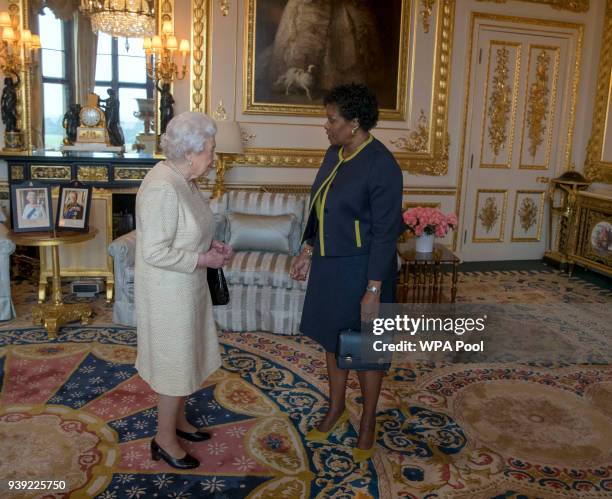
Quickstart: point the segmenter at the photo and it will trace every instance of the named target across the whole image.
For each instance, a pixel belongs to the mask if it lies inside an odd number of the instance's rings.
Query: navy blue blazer
[[[383,281],[393,276],[397,269],[396,256],[397,239],[403,230],[402,211],[403,177],[400,167],[390,151],[378,139],[374,139],[356,154],[341,162],[340,146],[331,146],[326,153],[311,190],[310,209],[302,240],[313,246],[315,253],[324,256],[349,256],[369,254],[367,279]],[[318,220],[317,205],[321,207],[322,220]]]

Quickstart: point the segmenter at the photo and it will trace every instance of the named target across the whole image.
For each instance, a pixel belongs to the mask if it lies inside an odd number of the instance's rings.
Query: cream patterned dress
[[[219,345],[205,269],[196,268],[198,253],[208,251],[214,235],[214,219],[208,203],[200,192],[164,162],[160,162],[147,174],[140,187],[136,199],[137,239],[135,263],[135,302],[137,322],[137,352],[136,367],[140,375],[156,393],[174,396],[187,396],[200,388],[205,379],[221,366]]]

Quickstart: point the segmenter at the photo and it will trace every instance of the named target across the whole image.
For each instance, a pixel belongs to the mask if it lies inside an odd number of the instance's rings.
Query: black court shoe
[[[211,434],[205,431],[198,430],[192,433],[186,432],[176,428],[176,435],[186,440],[193,442],[199,442],[211,439]]]
[[[176,458],[172,456],[160,447],[154,439],[151,442],[151,453],[153,461],[158,461],[162,459],[169,465],[174,468],[181,469],[191,469],[199,467],[200,463],[197,459],[188,453],[187,452],[183,458]]]

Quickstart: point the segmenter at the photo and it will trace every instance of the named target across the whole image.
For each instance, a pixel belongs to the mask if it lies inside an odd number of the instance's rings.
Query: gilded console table
[[[414,238],[406,242],[398,243],[398,253],[402,260],[402,266],[398,284],[396,302],[401,303],[439,303],[446,302],[455,303],[458,285],[458,265],[461,259],[443,244],[435,243],[432,253],[422,253],[416,252]]]
[[[68,183],[75,180],[97,187],[109,189],[114,188],[137,187],[148,171],[163,158],[148,154],[128,154],[120,155],[111,153],[77,152],[64,153],[53,151],[35,151],[30,154],[0,153],[0,159],[7,162],[8,168],[9,184],[33,180],[45,183]]]
[[[576,218],[572,235],[571,246],[572,250],[568,258],[570,275],[575,264],[612,276],[612,193],[583,192],[577,194]]]
[[[66,231],[32,232],[18,233],[10,231],[9,236],[16,245],[46,247],[51,247],[53,276],[52,283],[52,293],[50,303],[44,303],[33,306],[32,313],[34,324],[43,324],[51,339],[56,338],[59,327],[66,323],[78,320],[84,325],[89,324],[92,313],[91,307],[87,304],[82,303],[74,304],[64,304],[62,295],[60,271],[59,246],[87,241],[93,239],[97,233],[97,229],[91,229],[87,232],[80,232]]]

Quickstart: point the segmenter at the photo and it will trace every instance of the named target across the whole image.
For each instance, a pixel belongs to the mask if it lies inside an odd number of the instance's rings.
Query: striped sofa
[[[295,281],[289,277],[289,269],[295,255],[256,251],[237,251],[224,270],[230,293],[229,305],[214,307],[215,319],[220,329],[230,331],[263,331],[287,335],[298,334],[301,314],[307,282]],[[307,194],[267,193],[255,191],[232,191],[210,203],[216,220],[216,239],[226,240],[226,213],[231,212],[265,215],[293,214],[299,223],[300,233],[303,228],[308,207],[308,198]],[[109,251],[114,260],[115,284],[115,301],[113,309],[113,320],[118,323],[135,326],[133,293],[135,234],[133,232],[118,238],[110,244]]]

